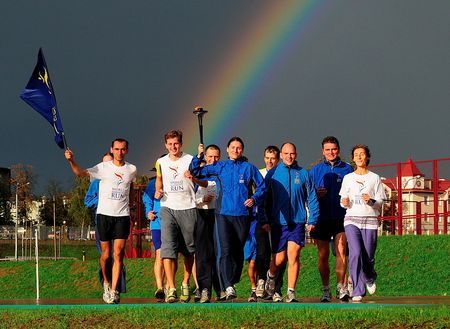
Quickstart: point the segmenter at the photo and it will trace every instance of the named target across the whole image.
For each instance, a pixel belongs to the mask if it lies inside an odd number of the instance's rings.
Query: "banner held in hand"
[[[20,95],[21,99],[23,100],[44,117],[52,126],[54,130],[56,144],[61,148],[67,148],[65,137],[60,116],[57,108],[57,104],[55,95],[43,53],[40,47],[38,55],[38,60],[31,77],[25,88]]]

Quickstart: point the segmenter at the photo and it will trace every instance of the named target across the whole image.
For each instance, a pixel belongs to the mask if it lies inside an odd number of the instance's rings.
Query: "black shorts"
[[[313,231],[310,232],[311,238],[318,240],[325,241],[329,241],[339,233],[345,232],[344,227],[343,219],[341,220],[318,221]]]
[[[99,214],[97,214],[97,223],[99,238],[100,241],[109,241],[117,239],[127,239],[130,233],[130,216],[122,216],[118,217]]]

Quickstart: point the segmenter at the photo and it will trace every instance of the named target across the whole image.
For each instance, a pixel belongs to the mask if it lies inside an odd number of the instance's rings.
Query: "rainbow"
[[[267,2],[257,18],[252,20],[252,24],[237,42],[231,47],[231,51],[223,57],[223,62],[219,64],[217,72],[209,72],[212,79],[196,93],[202,104],[193,104],[192,109],[196,106],[201,106],[210,111],[204,117],[205,132],[204,130],[205,143],[212,143],[223,144],[230,136],[235,121],[241,116],[236,115],[245,111],[262,90],[262,83],[265,77],[275,73],[276,69],[299,43],[314,19],[319,13],[319,9],[324,7],[325,1],[301,0],[277,0]],[[193,113],[187,113],[182,119],[185,124],[183,129],[185,150],[193,153],[197,148],[199,138],[198,127],[194,122]]]

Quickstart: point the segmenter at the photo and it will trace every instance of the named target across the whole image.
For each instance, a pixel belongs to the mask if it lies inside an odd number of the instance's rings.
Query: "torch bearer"
[[[194,111],[193,112],[197,117],[198,118],[199,130],[200,139],[200,143],[203,144],[203,126],[202,121],[203,117],[208,111],[205,110],[201,107],[195,107]]]

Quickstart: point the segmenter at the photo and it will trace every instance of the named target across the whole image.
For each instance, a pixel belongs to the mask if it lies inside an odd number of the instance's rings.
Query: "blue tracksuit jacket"
[[[241,159],[220,161],[214,164],[204,166],[200,167],[201,158],[194,156],[191,165],[191,172],[195,177],[204,176],[209,180],[216,178],[218,193],[216,200],[216,213],[228,216],[248,216],[252,210],[243,205],[246,199],[253,198],[258,206],[263,200],[265,192],[264,187],[264,180],[258,169],[253,165]],[[253,185],[255,189],[253,194],[252,190]]]
[[[319,206],[320,210],[319,221],[327,221],[339,219],[343,219],[345,216],[346,209],[340,206],[340,197],[339,192],[341,188],[343,177],[349,173],[353,172],[353,168],[349,164],[338,159],[333,165],[324,159],[322,162],[314,166],[310,171],[310,175],[316,189],[320,187],[323,187],[327,189],[327,193],[323,197],[319,198]]]
[[[301,167],[296,162],[289,167],[282,162],[268,172],[265,178],[265,184],[267,192],[266,209],[266,213],[271,224],[288,225],[291,223],[306,223],[307,219],[306,203],[308,204],[309,212],[308,224],[316,225],[319,214],[319,207],[315,190],[309,175],[307,171]]]
[[[154,194],[156,189],[155,186],[156,179],[152,179],[148,184],[143,194],[142,198],[145,210],[145,215],[146,219],[147,217],[148,212],[154,210],[157,216],[155,220],[151,221],[150,222],[150,229],[153,230],[161,230],[159,213],[160,211],[160,200],[154,198]]]

